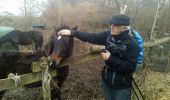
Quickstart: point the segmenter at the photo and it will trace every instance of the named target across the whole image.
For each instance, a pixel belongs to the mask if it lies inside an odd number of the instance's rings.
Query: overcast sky
[[[0,0],[0,13],[5,12],[9,12],[15,15],[17,15],[21,14],[20,8],[22,7],[21,1],[23,0]],[[38,0],[39,2],[43,1],[47,1],[45,0]]]
[[[0,13],[3,12],[5,12],[6,11],[16,15],[18,15],[20,12],[19,7],[20,9],[21,5],[20,0],[0,0]]]

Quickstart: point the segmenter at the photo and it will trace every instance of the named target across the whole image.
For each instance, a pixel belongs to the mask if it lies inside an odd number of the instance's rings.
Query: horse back
[[[40,42],[38,41],[43,41],[43,37],[41,32],[35,31],[28,31],[24,32],[18,31],[17,34],[19,37],[19,44],[23,45],[30,44],[33,42],[38,43]]]

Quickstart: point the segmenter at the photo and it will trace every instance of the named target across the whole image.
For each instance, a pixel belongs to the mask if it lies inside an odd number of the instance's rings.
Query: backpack
[[[132,36],[134,36],[137,41],[139,49],[138,59],[136,68],[137,70],[140,66],[141,68],[141,66],[143,59],[144,52],[143,49],[143,40],[139,33],[140,32],[135,31],[130,29],[129,31],[129,35]]]

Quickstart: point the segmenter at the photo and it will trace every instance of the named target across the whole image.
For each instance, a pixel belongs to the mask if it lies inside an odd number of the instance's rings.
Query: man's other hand
[[[101,52],[102,57],[106,62],[108,60],[111,54],[111,53],[106,50],[106,53]]]

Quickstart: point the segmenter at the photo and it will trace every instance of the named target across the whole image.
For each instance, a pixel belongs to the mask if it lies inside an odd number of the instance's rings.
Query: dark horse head
[[[55,67],[59,65],[64,59],[70,56],[71,56],[73,49],[73,43],[74,41],[72,36],[62,36],[57,34],[60,30],[65,29],[77,30],[77,27],[71,28],[68,26],[62,26],[58,28],[53,29],[55,30],[55,33],[51,36],[49,40],[45,45],[45,50],[46,56],[48,56],[50,62],[49,63],[50,67],[54,68]]]

